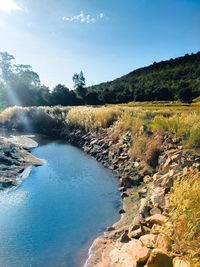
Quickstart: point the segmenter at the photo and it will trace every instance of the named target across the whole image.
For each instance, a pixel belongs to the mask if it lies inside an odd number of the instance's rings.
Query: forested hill
[[[48,106],[57,105],[84,105],[86,104],[93,105],[115,103],[124,103],[132,101],[160,101],[179,100],[183,102],[190,102],[192,99],[200,96],[200,53],[189,55],[153,64],[147,67],[141,68],[113,81],[89,87],[85,87],[85,78],[82,72],[79,74],[75,73],[72,78],[74,83],[74,90],[70,90],[64,85],[58,83],[51,91],[46,85],[41,85],[39,75],[34,71],[30,65],[18,65],[14,63],[15,57],[5,52],[0,52],[0,110],[8,106],[18,105],[25,106],[37,106],[44,105]]]
[[[189,102],[193,98],[200,96],[200,51],[199,53],[188,55],[187,53],[185,56],[157,63],[155,62],[150,66],[138,69],[122,77],[110,82],[108,82],[93,86],[87,88],[89,99],[99,100],[103,103],[119,103],[133,101],[174,100],[180,100],[185,102]]]

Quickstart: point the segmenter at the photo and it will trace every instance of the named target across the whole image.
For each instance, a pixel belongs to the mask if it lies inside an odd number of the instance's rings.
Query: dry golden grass
[[[10,119],[16,112],[23,111],[28,111],[28,108],[17,106],[12,106],[14,107],[9,107],[4,110],[0,113],[0,120],[1,122],[5,122],[5,121]]]
[[[171,195],[170,201],[171,205],[171,209],[169,223],[173,226],[172,237],[174,243],[173,248],[175,252],[182,252],[189,256],[191,260],[199,256],[200,256],[199,246],[200,242],[200,177],[198,171],[190,169],[187,175],[180,177],[180,179],[175,182]]]
[[[86,131],[95,130],[102,128],[107,128],[113,124],[118,118],[121,114],[121,110],[117,107],[101,107],[97,108],[91,107],[73,107],[69,112],[66,118],[66,123],[71,126],[81,128]]]
[[[130,151],[130,156],[134,159],[140,158],[141,159],[146,161],[146,163],[153,167],[156,167],[161,145],[160,144],[157,140],[154,139],[154,136],[148,136],[144,134],[140,135],[133,140],[133,144]]]
[[[182,138],[184,146],[192,148],[200,148],[200,107],[192,105],[186,106],[182,105],[176,106],[174,102],[171,106],[169,102],[158,104],[148,102],[146,103],[136,103],[134,107],[132,103],[121,105],[113,105],[98,107],[63,107],[59,106],[55,107],[38,107],[37,109],[43,110],[54,119],[58,121],[60,120],[68,125],[72,127],[83,129],[85,131],[91,131],[108,128],[112,125],[113,127],[111,134],[111,138],[115,141],[119,139],[125,133],[129,132],[133,138],[135,135],[143,125],[153,132],[167,132]],[[11,120],[14,114],[20,111],[24,114],[36,109],[36,108],[16,107],[11,107],[3,111],[0,115],[0,121],[2,122]]]

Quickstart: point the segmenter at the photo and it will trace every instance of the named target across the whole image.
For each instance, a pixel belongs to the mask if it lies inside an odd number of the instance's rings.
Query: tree
[[[51,103],[54,105],[59,105],[59,104],[64,106],[69,105],[70,100],[70,96],[69,89],[63,85],[62,84],[58,84],[54,89],[52,93],[51,94]]]
[[[46,100],[39,98],[43,95],[47,96],[48,94],[47,90],[40,86],[40,82],[39,75],[34,71],[30,65],[17,65],[12,62],[15,58],[15,57],[11,55],[6,52],[0,52],[0,84],[1,82],[0,91],[1,103],[7,103],[7,105],[20,105],[24,106],[37,105],[40,103],[45,104]],[[43,92],[39,93],[41,87]]]
[[[74,83],[74,87],[78,95],[79,96],[83,99],[85,98],[86,92],[87,91],[85,87],[85,78],[82,71],[80,71],[80,74],[74,73],[76,74],[74,74],[72,79]]]
[[[186,88],[183,88],[179,90],[176,97],[178,97],[176,98],[182,102],[189,103],[192,101],[192,92],[190,88],[184,87]]]
[[[0,58],[1,56],[0,62],[1,76],[0,74],[1,79],[3,82],[7,82],[12,72],[12,65],[11,61],[15,59],[13,55],[11,55],[6,52],[0,52]]]

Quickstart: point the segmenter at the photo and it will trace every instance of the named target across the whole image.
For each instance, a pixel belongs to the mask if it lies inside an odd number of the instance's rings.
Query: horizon
[[[73,84],[72,77],[74,73],[78,73],[82,70],[86,79],[86,85],[89,86],[113,80],[129,73],[136,69],[147,66],[153,63],[198,52],[200,41],[199,29],[200,15],[200,2],[196,0],[156,1],[150,3],[146,0],[127,1],[126,4],[103,0],[100,5],[97,1],[86,0],[83,4],[80,0],[73,1],[61,1],[46,0],[42,3],[38,0],[28,2],[24,0],[0,0],[0,28],[1,40],[0,51],[6,51],[15,57],[17,63],[31,65],[40,77],[42,83],[52,88],[58,84],[64,84],[72,90]]]

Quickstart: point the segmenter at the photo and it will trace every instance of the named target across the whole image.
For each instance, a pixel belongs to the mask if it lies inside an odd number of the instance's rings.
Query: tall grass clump
[[[133,135],[139,131],[139,130],[143,125],[143,123],[141,119],[139,118],[137,113],[129,110],[125,109],[121,115],[118,119],[114,126],[113,131],[111,136],[113,140],[117,140],[118,139],[123,135],[128,132],[133,136],[135,136]]]
[[[170,202],[171,208],[170,216],[169,221],[173,227],[172,238],[174,242],[173,248],[175,252],[183,252],[191,258],[198,258],[200,255],[199,247],[200,241],[200,176],[197,170],[190,170],[186,175],[180,178],[175,182],[171,192]]]
[[[28,111],[28,108],[17,106],[12,106],[14,107],[9,107],[4,110],[0,113],[0,122],[3,123],[7,122],[8,121],[18,112]]]
[[[97,130],[101,128],[107,128],[111,126],[117,120],[121,113],[121,109],[118,107],[102,107],[98,108],[90,107],[75,107],[77,108],[72,108],[69,112],[66,119],[67,124],[72,127],[79,128],[80,128],[87,132],[87,131],[92,130]]]
[[[151,126],[154,132],[166,132],[182,138],[183,145],[187,147],[200,147],[200,110],[196,109],[198,110],[191,110],[193,111],[187,110],[180,111],[178,110],[173,110],[170,117],[165,117],[162,115],[155,116],[151,123]]]
[[[159,142],[155,139],[154,140],[154,136],[148,136],[144,134],[140,135],[133,140],[133,144],[130,151],[130,156],[134,159],[141,158],[139,159],[145,160],[147,164],[155,168],[158,162],[158,158],[160,153],[161,146]]]
[[[9,129],[16,129],[21,131],[34,132],[51,133],[55,129],[59,129],[64,126],[65,119],[67,112],[68,112],[66,108],[63,110],[62,108],[54,107],[20,107],[16,106],[14,107],[10,107],[4,110],[0,115],[0,121],[2,126],[4,126]]]

